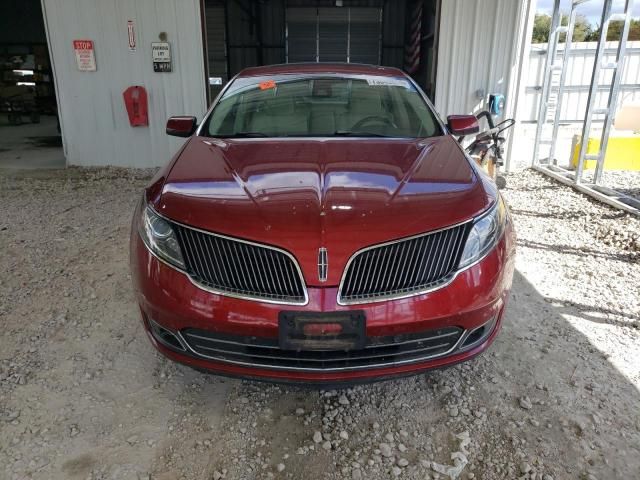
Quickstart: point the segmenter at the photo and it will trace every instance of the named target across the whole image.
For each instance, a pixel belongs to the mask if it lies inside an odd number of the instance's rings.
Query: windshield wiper
[[[248,132],[236,132],[232,134],[226,135],[217,135],[214,137],[221,138],[257,138],[268,137],[268,135],[264,133],[258,132],[252,132],[246,131]]]
[[[213,138],[225,138],[229,139],[238,138],[264,138],[271,137],[275,138],[284,137],[305,137],[310,135],[305,134],[291,135],[270,135],[260,132],[244,131],[246,132],[237,132],[232,134],[218,135],[212,135]],[[387,138],[391,136],[372,132],[359,132],[344,130],[339,130],[334,132],[333,136],[370,137],[383,137]]]
[[[388,135],[381,134],[372,132],[358,132],[346,130],[338,130],[334,132],[334,136],[342,136],[365,137],[388,137]]]

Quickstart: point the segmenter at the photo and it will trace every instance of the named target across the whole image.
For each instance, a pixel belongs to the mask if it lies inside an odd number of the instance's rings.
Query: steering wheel
[[[395,126],[391,119],[385,116],[379,115],[370,115],[361,119],[352,126],[351,129],[353,131],[357,131],[365,125],[373,122],[380,123],[394,127]]]

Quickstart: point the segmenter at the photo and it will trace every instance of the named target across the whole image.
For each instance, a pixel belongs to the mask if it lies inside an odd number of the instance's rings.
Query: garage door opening
[[[286,63],[309,62],[338,62],[376,64],[382,64],[382,8],[370,8],[366,7],[354,8],[325,8],[293,7],[286,10]]]
[[[66,166],[58,118],[54,79],[45,30],[44,20],[40,0],[10,0],[0,3],[0,167],[11,168],[57,168]]]
[[[227,81],[244,68],[272,64],[310,62],[346,62],[390,66],[402,69],[410,74],[433,100],[435,90],[436,57],[440,8],[440,0],[261,0],[204,0],[206,51],[210,99],[214,99]]]

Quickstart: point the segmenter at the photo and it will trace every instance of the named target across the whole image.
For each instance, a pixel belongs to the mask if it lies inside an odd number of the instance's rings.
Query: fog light
[[[184,352],[186,350],[182,343],[179,339],[174,333],[167,329],[163,327],[151,319],[149,319],[149,323],[151,328],[151,332],[154,338],[160,343],[169,348],[180,351]]]
[[[489,336],[493,330],[497,321],[498,315],[496,315],[489,320],[489,321],[482,325],[471,330],[467,335],[460,349],[468,349],[473,347],[485,340]]]

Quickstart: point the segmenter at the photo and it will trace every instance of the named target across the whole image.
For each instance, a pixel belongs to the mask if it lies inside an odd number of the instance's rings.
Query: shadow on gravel
[[[292,478],[326,478],[326,473],[335,472],[337,478],[391,479],[394,467],[402,464],[403,477],[421,479],[434,474],[432,462],[453,467],[452,454],[467,461],[460,479],[470,478],[469,472],[482,479],[519,478],[526,472],[534,479],[548,473],[555,479],[586,478],[590,473],[597,478],[637,478],[640,471],[640,394],[632,382],[615,368],[587,337],[572,327],[562,314],[578,317],[584,314],[570,306],[558,309],[545,300],[523,276],[516,272],[512,294],[501,334],[488,352],[469,363],[412,377],[332,391],[250,382],[239,383],[227,402],[234,407],[226,415],[223,440],[229,449],[241,452],[245,461],[259,470],[265,468],[280,478],[276,465],[281,461]],[[262,473],[246,476],[245,470],[235,470],[237,462],[233,457],[212,459],[211,472],[229,469],[230,478],[262,478]],[[458,435],[469,432],[470,444],[462,449]],[[267,467],[259,467],[267,449],[271,459]],[[314,440],[314,431],[323,436]],[[250,432],[243,436],[233,432]]]
[[[577,310],[580,319],[595,323],[613,325],[623,327],[629,327],[640,328],[640,317],[626,312],[598,306],[588,305],[581,303],[572,301],[568,302],[563,300],[547,297],[547,301],[553,304],[555,310],[559,313],[565,313],[574,315]],[[622,316],[629,321],[619,320],[610,317],[612,316],[620,318]]]
[[[548,185],[523,187],[519,187],[518,190],[523,191],[530,191],[551,190],[557,190],[558,186],[554,184],[550,184]],[[507,188],[512,188],[511,184],[508,181],[507,186]],[[508,175],[507,178],[508,180]]]
[[[588,215],[584,212],[577,212],[574,210],[567,210],[561,213],[554,213],[552,214],[514,208],[510,208],[512,213],[517,216],[524,216],[547,219],[570,220],[584,218]],[[628,214],[621,210],[619,211],[612,211],[611,213],[603,214],[600,218],[609,220],[613,220],[623,218]],[[554,186],[555,187],[547,187],[531,189],[525,189],[525,191],[538,191],[544,189],[549,189],[556,190],[559,188]]]
[[[637,254],[631,252],[615,254],[592,249],[583,248],[579,249],[567,245],[551,244],[522,239],[518,239],[517,242],[518,247],[523,247],[554,252],[581,257],[601,258],[615,260],[629,263],[633,263],[638,256]]]

